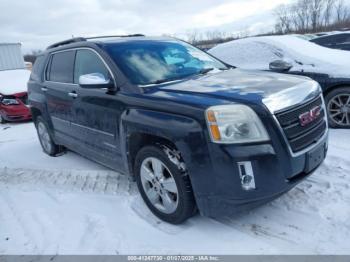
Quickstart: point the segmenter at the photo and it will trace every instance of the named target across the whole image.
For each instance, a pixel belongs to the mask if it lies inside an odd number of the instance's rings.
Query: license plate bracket
[[[320,145],[311,151],[307,153],[306,162],[306,166],[305,171],[306,173],[310,172],[314,169],[319,165],[321,164],[325,157],[325,144],[321,144],[323,145]]]

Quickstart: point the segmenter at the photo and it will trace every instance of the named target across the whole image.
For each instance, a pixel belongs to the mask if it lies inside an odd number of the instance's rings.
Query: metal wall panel
[[[24,59],[21,50],[21,44],[17,43],[0,43],[0,71],[5,70],[17,69],[21,69],[25,67],[24,63]]]

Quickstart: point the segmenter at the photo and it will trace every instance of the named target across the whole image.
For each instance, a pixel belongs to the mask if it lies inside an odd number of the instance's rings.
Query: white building
[[[0,71],[6,70],[21,69],[25,68],[25,66],[23,56],[21,50],[21,44],[19,43],[0,43]]]

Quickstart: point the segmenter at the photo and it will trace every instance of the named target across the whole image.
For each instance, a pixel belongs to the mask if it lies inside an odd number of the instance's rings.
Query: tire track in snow
[[[38,188],[55,188],[56,190],[60,190],[72,192],[76,192],[76,191],[89,193],[127,195],[133,195],[137,193],[136,185],[129,176],[123,175],[113,171],[102,171],[68,170],[41,170],[17,168],[8,168],[0,168],[0,184],[7,185],[14,185],[19,186],[34,185]]]

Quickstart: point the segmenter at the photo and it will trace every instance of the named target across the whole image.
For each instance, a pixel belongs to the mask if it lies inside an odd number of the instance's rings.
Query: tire
[[[325,97],[329,126],[335,128],[350,128],[350,87],[345,87],[341,88],[338,88],[328,93]]]
[[[6,123],[6,121],[2,116],[0,113],[0,124],[2,124]]]
[[[146,146],[137,153],[134,167],[138,189],[144,201],[153,214],[162,220],[172,224],[180,224],[195,214],[196,206],[189,177],[186,172],[182,170],[170,160],[166,153],[159,146]]]
[[[54,143],[50,130],[47,124],[44,119],[40,116],[39,115],[36,119],[35,124],[37,131],[38,137],[42,148],[45,153],[51,156],[55,156],[60,153],[62,152],[62,147]]]

